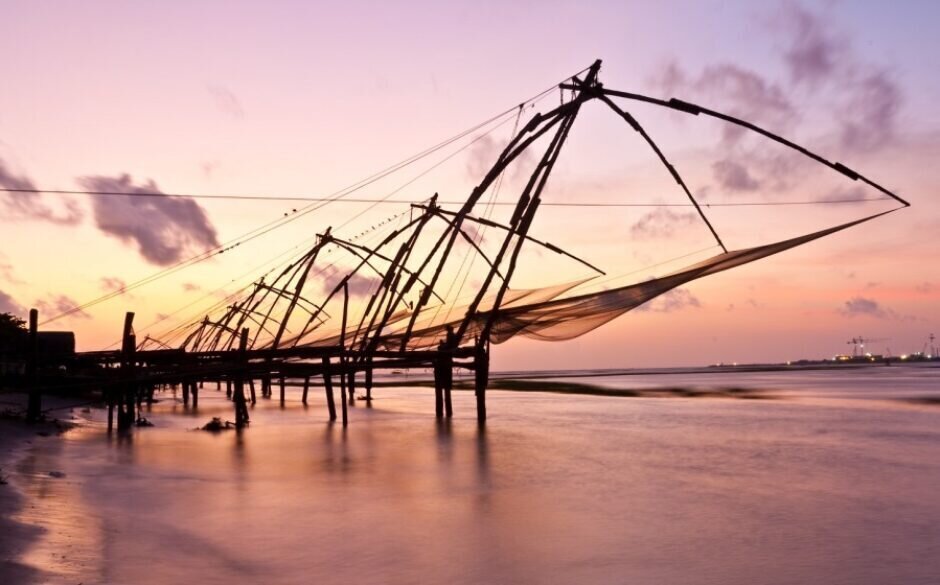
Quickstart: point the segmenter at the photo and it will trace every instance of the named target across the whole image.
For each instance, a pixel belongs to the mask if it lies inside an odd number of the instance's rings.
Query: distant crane
[[[865,344],[869,343],[889,341],[891,338],[877,338],[873,339],[869,338],[864,338],[863,336],[853,337],[853,338],[846,342],[848,344],[853,345],[853,357],[859,357],[859,355],[864,355]]]
[[[922,353],[929,356],[938,356],[937,348],[934,344],[935,340],[935,335],[932,333],[928,335],[927,341],[925,341]],[[930,351],[928,354],[928,347]]]

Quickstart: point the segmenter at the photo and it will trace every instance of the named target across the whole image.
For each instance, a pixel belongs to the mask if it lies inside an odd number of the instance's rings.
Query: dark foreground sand
[[[23,498],[11,483],[11,471],[16,461],[36,435],[36,430],[20,422],[2,419],[0,423],[0,477],[2,481],[0,488],[0,580],[4,583],[27,583],[38,582],[39,572],[16,561],[40,535],[41,529],[16,522],[12,518],[23,503]]]
[[[58,436],[67,427],[56,421],[28,424],[15,414],[22,411],[20,402],[25,403],[25,396],[2,394],[3,402],[0,406],[0,583],[9,584],[44,583],[42,572],[19,561],[24,552],[41,537],[43,530],[39,527],[18,522],[14,519],[25,503],[25,498],[17,489],[14,478],[17,463],[37,440],[50,441],[59,440]],[[47,399],[45,406],[62,406],[58,401]]]

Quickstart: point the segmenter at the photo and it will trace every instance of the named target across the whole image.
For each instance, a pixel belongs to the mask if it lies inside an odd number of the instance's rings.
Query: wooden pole
[[[279,380],[280,384],[280,405],[283,407],[285,404],[285,376],[282,375]]]
[[[485,342],[477,340],[476,349],[476,353],[474,361],[475,369],[475,390],[478,422],[481,426],[486,420],[486,400],[485,395],[488,383],[489,358]]]
[[[453,415],[453,411],[451,391],[453,384],[453,357],[449,355],[444,358],[445,363],[445,367],[443,370],[443,381],[445,416],[450,419]]]
[[[342,367],[340,372],[341,388],[342,418],[342,423],[345,428],[348,424],[348,412],[346,398],[346,374],[345,369],[347,362],[345,342],[346,340],[346,330],[348,314],[348,302],[349,298],[348,287],[348,282],[344,282],[343,287],[344,298],[343,303],[343,310],[340,337],[340,343],[342,352],[340,358]]]
[[[348,375],[349,405],[354,406],[355,404],[355,379],[356,373],[354,367],[351,367],[348,373]],[[350,363],[349,361],[346,363]]]
[[[254,405],[257,399],[256,394],[254,380],[251,376],[248,380],[249,383],[251,403]]]
[[[136,341],[133,331],[134,312],[127,312],[125,316],[122,339],[121,366],[121,376],[123,380],[123,396],[118,405],[118,431],[128,430],[133,424],[136,418],[135,407],[135,401],[136,389],[134,383],[134,373]]]
[[[307,403],[308,392],[310,383],[310,377],[308,374],[305,378],[302,396],[302,402],[305,406]]]
[[[244,391],[244,378],[243,373],[239,371],[235,380],[235,387],[233,400],[235,404],[236,424],[236,428],[242,428],[249,423],[249,416]],[[243,368],[245,364],[245,353],[247,345],[248,333],[248,328],[243,328],[240,335],[239,344],[239,355],[238,359],[239,365],[239,369]]]
[[[37,422],[41,416],[41,395],[37,380],[38,364],[38,309],[30,309],[29,316],[28,348],[27,367],[27,382],[29,386],[27,413],[27,420],[30,422]]]
[[[331,373],[330,357],[325,356],[322,358],[323,370],[324,384],[330,421],[335,421],[337,417],[336,412]]]
[[[372,360],[370,357],[367,362],[367,366],[365,372],[365,379],[366,395],[365,399],[368,401],[372,400],[371,392],[373,383],[373,377]]]
[[[437,418],[443,418],[444,413],[443,400],[443,368],[442,359],[439,355],[434,358],[434,378],[435,400],[435,413]]]
[[[198,382],[198,383],[194,381],[192,384],[192,394],[193,408],[194,410],[198,408],[198,401],[199,391],[202,386],[202,381]]]

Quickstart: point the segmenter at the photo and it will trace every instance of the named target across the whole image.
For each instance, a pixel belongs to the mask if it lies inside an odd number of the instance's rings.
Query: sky
[[[929,333],[940,330],[940,264],[936,245],[939,229],[940,77],[934,71],[939,42],[931,30],[940,12],[933,2],[385,2],[41,2],[0,1],[0,187],[70,190],[158,190],[165,193],[324,196],[477,124],[545,90],[600,58],[604,86],[662,97],[678,97],[760,123],[862,173],[910,201],[911,207],[776,257],[689,284],[583,337],[557,344],[515,339],[494,349],[494,369],[673,366],[820,358],[852,350],[851,337],[879,338],[868,349],[898,355],[921,350]],[[301,201],[150,199],[0,193],[0,310],[22,315],[33,306],[46,318],[123,287],[305,206]],[[136,311],[138,328],[159,320],[154,333],[201,312],[269,267],[269,260],[298,252],[329,225],[350,237],[408,211],[407,205],[335,203],[242,246],[43,327],[76,331],[79,349],[103,349],[119,337],[124,310]],[[849,200],[878,195],[722,125],[629,103],[630,111],[646,123],[704,203]],[[677,256],[697,261],[717,252],[707,230],[687,208],[542,208],[532,231],[622,277],[596,287],[612,286],[678,269]],[[594,103],[579,118],[545,195],[546,202],[685,202],[624,124]],[[714,207],[706,211],[731,248],[767,243],[892,208],[879,202],[770,207]],[[513,119],[454,154],[444,165],[394,193],[392,200],[464,199],[510,134]],[[543,286],[584,276],[580,267],[550,265],[536,256],[521,269],[515,286]],[[384,197],[410,179],[408,174],[360,190],[356,196]],[[538,102],[526,115],[558,105],[557,90]],[[525,176],[509,175],[502,197],[510,197]]]

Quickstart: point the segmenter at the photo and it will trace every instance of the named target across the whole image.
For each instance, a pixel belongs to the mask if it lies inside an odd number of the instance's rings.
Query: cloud
[[[23,219],[45,221],[59,225],[74,225],[80,222],[83,216],[82,210],[76,201],[69,199],[63,200],[63,212],[57,212],[43,202],[41,194],[37,193],[27,193],[5,192],[3,196],[3,219],[18,220]],[[0,187],[8,189],[35,190],[36,186],[26,175],[16,175],[9,169],[4,161],[0,158]]]
[[[697,100],[703,99],[716,102],[732,115],[764,125],[776,127],[784,126],[795,118],[795,109],[781,87],[757,73],[733,64],[724,63],[707,66],[696,76],[688,75],[676,62],[671,62],[664,68],[662,73],[653,79],[653,84],[670,94],[693,94]],[[743,128],[730,124],[722,125],[722,142],[726,147],[735,144],[744,134]]]
[[[646,312],[655,312],[668,313],[678,311],[687,308],[697,308],[701,307],[701,301],[686,289],[678,288],[669,291],[650,301],[636,308],[635,311]],[[729,305],[727,310],[732,310],[734,305]]]
[[[779,25],[790,35],[788,46],[783,55],[792,81],[796,83],[818,84],[824,81],[835,72],[847,49],[847,41],[835,37],[831,31],[827,30],[820,19],[795,2],[789,2],[784,5]]]
[[[244,110],[237,96],[230,90],[224,86],[216,85],[208,85],[207,90],[217,108],[222,112],[236,119],[242,119],[244,116]]]
[[[730,191],[740,192],[745,191],[754,191],[760,188],[761,183],[751,175],[746,167],[736,162],[727,159],[716,162],[712,166],[713,175],[718,185]]]
[[[126,282],[118,277],[102,277],[100,280],[101,289],[107,292],[125,292],[126,288]]]
[[[153,264],[164,266],[176,263],[187,254],[204,251],[219,246],[217,234],[204,209],[192,199],[172,196],[156,197],[131,196],[125,197],[97,197],[93,201],[94,218],[98,229],[126,243],[133,243],[144,258]],[[124,174],[116,177],[98,176],[81,177],[78,181],[86,190],[131,193],[160,193],[158,186],[151,180],[136,187],[130,175]]]
[[[350,296],[366,296],[372,293],[382,280],[378,277],[369,277],[363,276],[357,273],[350,278],[348,282],[348,290]],[[347,273],[331,266],[323,270],[317,277],[321,281],[324,293],[329,293],[340,283]]]
[[[13,299],[11,296],[3,291],[0,291],[0,313],[10,313],[17,316],[21,316],[26,314],[27,310]]]
[[[182,289],[186,292],[192,292],[201,290],[201,286],[197,284],[188,282],[182,284]]]
[[[846,150],[868,152],[873,151],[893,141],[896,133],[896,121],[902,101],[901,91],[886,71],[873,71],[850,86],[854,90],[842,109],[840,118],[841,122],[840,139],[841,144]]]
[[[468,152],[468,158],[466,162],[466,172],[469,179],[478,183],[493,166],[506,146],[488,135],[476,138]],[[503,176],[504,180],[516,180],[523,176],[527,178],[535,159],[534,150],[530,148],[523,151],[507,168]]]
[[[40,299],[35,302],[35,306],[40,311],[41,320],[57,316],[70,311],[79,306],[79,303],[67,295],[61,294],[59,295],[50,295],[45,299]],[[89,319],[92,317],[83,310],[78,310],[70,313],[69,317],[74,318]]]
[[[683,213],[678,213],[666,208],[659,208],[644,215],[630,227],[630,232],[633,237],[639,239],[644,239],[660,237],[670,237],[675,233],[677,228],[683,225],[690,225],[696,221],[696,216],[693,212]]]
[[[852,318],[860,316],[865,316],[880,319],[886,319],[907,321],[917,319],[913,316],[907,315],[901,315],[894,311],[888,308],[883,306],[873,299],[857,296],[845,302],[843,307],[838,310],[841,315]]]
[[[6,256],[0,253],[0,281],[4,281],[13,284],[24,284],[14,275],[14,267],[7,261]]]
[[[905,97],[890,71],[865,61],[853,49],[848,39],[840,35],[831,24],[832,20],[795,2],[785,2],[776,14],[771,26],[782,35],[782,45],[776,54],[787,78],[782,81],[733,63],[718,63],[704,66],[697,75],[687,72],[674,62],[668,64],[652,81],[654,85],[671,94],[716,104],[717,109],[788,135],[802,119],[787,91],[803,90],[805,96],[800,101],[808,99],[829,109],[818,112],[833,122],[827,133],[835,137],[845,153],[872,152],[893,142],[897,134],[898,116]],[[732,147],[736,158],[757,153],[753,147],[745,148],[741,141],[746,131],[729,123],[724,129],[719,145],[730,155]],[[750,175],[754,181],[764,188],[770,187],[752,168]],[[735,177],[724,174],[719,180]],[[765,67],[772,72],[776,67]]]

